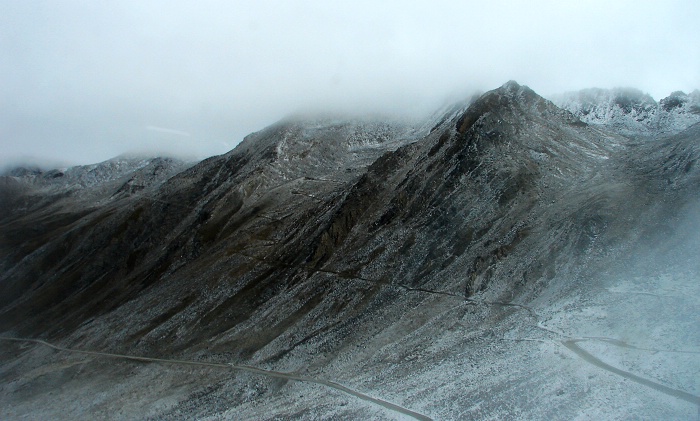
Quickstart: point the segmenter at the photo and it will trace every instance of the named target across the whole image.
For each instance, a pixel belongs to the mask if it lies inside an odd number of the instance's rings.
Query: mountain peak
[[[700,98],[696,95],[688,95],[681,91],[676,91],[657,103],[650,95],[634,88],[623,88],[605,89],[593,88],[556,96],[551,99],[556,105],[569,111],[585,123],[603,126],[625,136],[646,138],[679,133],[690,126],[700,121]]]
[[[531,100],[541,98],[538,94],[527,86],[518,84],[515,80],[510,80],[500,87],[492,92],[496,92],[502,95],[506,95],[508,97],[513,99],[516,98]]]
[[[518,81],[513,80],[509,80],[509,81],[502,85],[499,89],[500,89],[508,91],[516,91],[520,89],[521,85],[516,82]]]
[[[606,375],[589,375],[630,338],[638,349],[695,349],[698,261],[697,212],[700,193],[700,124],[676,136],[652,142],[627,141],[604,126],[594,130],[528,88],[511,81],[468,104],[458,103],[415,129],[382,121],[317,120],[283,121],[249,136],[230,153],[210,158],[184,170],[167,160],[118,160],[67,169],[54,179],[39,171],[36,184],[16,177],[0,177],[0,337],[5,337],[0,365],[0,406],[17,418],[104,418],[119,410],[122,417],[181,418],[389,418],[391,409],[418,419],[505,418],[590,418],[600,414],[600,401],[610,401],[610,419],[637,412],[654,419],[692,418],[696,412],[696,386],[692,374],[687,354],[665,353],[661,366],[641,352],[634,358],[615,358]],[[600,110],[611,109],[631,122],[611,93],[601,92]],[[134,364],[134,360],[163,362],[188,369]],[[644,94],[633,91],[617,95],[624,98],[644,103]],[[524,390],[536,390],[538,399],[512,399]],[[666,114],[678,117],[693,102],[689,100]],[[670,397],[686,400],[690,405],[667,405]],[[37,350],[54,342],[60,353]],[[75,352],[96,358],[83,364]],[[662,384],[664,378],[674,378],[673,389]],[[620,388],[620,372],[630,384]],[[203,375],[191,376],[197,365]]]
[[[516,81],[512,80],[498,88],[487,92],[477,99],[466,111],[458,121],[456,128],[459,133],[464,133],[482,116],[494,111],[508,109],[533,109],[538,113],[542,113],[548,111],[552,111],[557,108],[550,103],[527,86],[518,84]]]

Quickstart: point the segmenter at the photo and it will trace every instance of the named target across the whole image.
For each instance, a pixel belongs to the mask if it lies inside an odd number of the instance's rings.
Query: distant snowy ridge
[[[100,163],[47,170],[36,167],[18,167],[10,170],[0,175],[0,179],[5,187],[11,186],[15,190],[34,195],[72,195],[77,194],[90,201],[112,197],[122,197],[131,195],[144,189],[157,186],[175,174],[187,168],[193,164],[171,158],[120,156]]]
[[[589,124],[604,126],[622,135],[634,137],[646,137],[677,134],[694,124],[700,122],[700,91],[696,90],[689,94],[679,91],[674,92],[657,103],[651,96],[636,89],[628,88],[603,89],[593,88],[559,95],[550,98],[556,105],[569,111],[582,121]]]
[[[42,184],[69,183],[87,187],[97,184],[117,179],[146,166],[155,159],[149,158],[139,158],[118,157],[99,163],[87,165],[82,165],[53,169],[45,171],[38,168],[30,168],[20,167],[12,169],[5,174],[6,175],[19,178],[34,184]]]

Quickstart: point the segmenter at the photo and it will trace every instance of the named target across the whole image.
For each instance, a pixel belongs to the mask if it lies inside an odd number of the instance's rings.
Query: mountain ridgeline
[[[587,321],[590,300],[633,271],[653,277],[677,271],[696,277],[691,247],[700,194],[700,96],[675,93],[658,103],[639,92],[590,90],[546,100],[525,86],[509,83],[421,124],[355,119],[287,119],[249,136],[233,150],[193,165],[168,159],[124,159],[61,171],[15,170],[0,179],[0,330],[5,336],[46,339],[74,348],[154,357],[241,364],[332,379],[437,418],[594,416],[598,396],[587,387],[576,355],[562,356],[547,343],[592,333],[598,322],[577,326],[572,313]],[[154,418],[223,417],[247,418],[392,417],[390,411],[359,401],[344,401],[319,389],[210,373],[180,388],[170,402],[153,404],[168,393],[156,388],[138,414]],[[633,385],[612,397],[657,417],[693,414],[693,406],[670,406],[643,386]],[[131,363],[123,362],[107,373],[93,367],[93,376],[121,384],[134,377],[145,383],[164,376],[153,371],[126,374]],[[20,414],[37,410],[37,398],[23,396],[5,379],[6,403]],[[18,350],[2,371],[4,379],[23,378],[16,367],[31,364],[29,355]],[[68,400],[79,387],[74,373],[51,378]],[[101,404],[83,403],[96,414],[117,406],[115,386],[94,383],[113,399]],[[539,405],[518,397],[535,384],[548,399]],[[40,396],[48,391],[36,377],[19,381]],[[678,380],[672,386],[698,394],[697,380]],[[678,332],[688,347],[699,347],[698,333]],[[648,309],[647,304],[628,301],[628,314]],[[560,370],[572,378],[552,384]],[[600,327],[614,337],[616,322]],[[137,391],[135,380],[122,387]],[[630,293],[648,290],[631,285]],[[173,382],[186,374],[170,373]],[[694,305],[679,304],[693,314]]]

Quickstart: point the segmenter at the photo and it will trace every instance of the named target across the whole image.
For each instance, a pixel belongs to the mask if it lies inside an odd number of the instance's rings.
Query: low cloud
[[[152,131],[162,133],[170,134],[178,136],[191,137],[190,133],[174,129],[160,127],[152,126],[147,126],[146,129]]]
[[[611,3],[600,0],[581,2],[437,1],[421,4],[395,1],[373,2],[360,0],[343,4],[315,1],[226,2],[222,0],[206,0],[197,4],[181,1],[87,3],[70,1],[35,4],[15,2],[3,8],[0,25],[0,162],[21,156],[56,157],[78,163],[97,162],[131,149],[151,145],[171,152],[169,144],[152,139],[157,134],[192,138],[180,149],[200,158],[225,152],[247,135],[291,113],[310,111],[368,112],[419,115],[449,99],[461,100],[475,91],[493,89],[512,78],[544,95],[590,87],[633,86],[659,99],[673,91],[700,88],[700,30],[700,3],[694,1],[637,2],[626,0]]]

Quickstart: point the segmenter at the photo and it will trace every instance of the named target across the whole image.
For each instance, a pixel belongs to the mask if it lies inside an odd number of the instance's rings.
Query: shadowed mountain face
[[[242,364],[330,380],[436,418],[522,417],[547,418],[594,417],[610,386],[620,415],[638,410],[656,419],[694,414],[694,404],[633,381],[629,384],[572,352],[572,339],[590,341],[587,351],[670,388],[698,395],[698,363],[697,299],[697,231],[700,184],[700,125],[674,119],[673,132],[645,127],[643,141],[602,120],[588,125],[583,117],[560,108],[523,86],[510,82],[464,106],[419,125],[365,120],[286,120],[247,137],[235,150],[191,166],[167,160],[147,160],[95,173],[17,171],[0,179],[0,329],[6,336],[42,338],[73,348],[186,360]],[[87,374],[69,372],[77,357],[15,347],[3,359],[3,402],[15,417],[27,413],[51,416],[109,415],[118,403],[116,387],[147,397],[122,416],[182,418],[215,416],[237,418],[393,417],[390,410],[314,386],[208,371],[196,380],[172,368],[135,368],[124,360],[105,370],[97,359],[82,362]],[[659,365],[633,350],[689,350]],[[680,292],[663,303],[638,301],[637,293],[664,296],[671,290]],[[657,107],[650,98],[631,95],[628,114],[644,106]],[[57,404],[36,402],[57,385],[63,392]],[[97,403],[83,388],[87,385],[107,397]],[[668,113],[689,101],[678,93],[679,106],[660,103]],[[652,310],[663,317],[652,322],[639,315]],[[586,110],[606,106],[587,97]],[[80,409],[65,409],[68,401],[80,401]],[[143,392],[143,383],[166,385]],[[49,374],[31,375],[43,365]],[[688,375],[672,377],[680,369]]]

